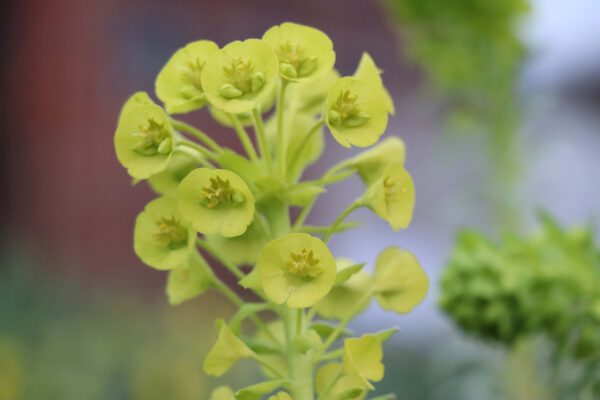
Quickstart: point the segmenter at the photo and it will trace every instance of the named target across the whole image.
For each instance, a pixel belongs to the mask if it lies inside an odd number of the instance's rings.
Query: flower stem
[[[264,125],[261,114],[258,108],[255,108],[252,113],[253,113],[253,118],[254,126],[261,154],[261,158],[262,157],[266,166],[267,171],[272,172],[273,168],[271,157],[267,141],[266,136]]]
[[[222,264],[233,274],[239,279],[245,278],[245,275],[235,264],[230,262],[226,259],[215,249],[208,243],[204,240],[198,239],[197,242],[198,246],[199,246],[206,251],[212,256],[214,257]]]
[[[194,142],[187,140],[185,140],[178,143],[177,142],[177,147],[182,146],[190,148],[195,150],[203,156],[208,159],[212,161],[217,161],[217,158],[214,153],[202,146]]]
[[[186,132],[190,134],[198,139],[205,145],[210,148],[213,152],[219,153],[223,151],[223,148],[219,145],[211,138],[207,134],[191,125],[182,121],[176,120],[171,118],[170,121],[173,127],[177,130]]]
[[[238,137],[248,156],[252,161],[258,161],[258,156],[253,145],[251,140],[245,128],[244,128],[235,114],[229,114],[229,115],[234,126],[235,131]]]
[[[336,231],[343,222],[345,218],[355,210],[361,206],[361,202],[356,201],[348,206],[335,220],[332,224],[330,228],[325,234],[323,238],[323,242],[327,243],[331,237]]]
[[[289,81],[285,79],[281,81],[280,90],[277,102],[277,171],[278,175],[283,181],[285,178],[286,153],[285,138],[283,127],[284,100]]]
[[[289,171],[293,171],[295,166],[299,159],[302,152],[311,139],[319,130],[325,123],[324,119],[322,118],[315,123],[315,124],[309,131],[300,144],[296,149],[292,156],[289,164],[290,166]]]

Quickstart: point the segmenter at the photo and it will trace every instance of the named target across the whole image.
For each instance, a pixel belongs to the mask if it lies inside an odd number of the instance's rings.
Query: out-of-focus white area
[[[600,214],[600,94],[600,2],[595,0],[533,0],[531,14],[522,23],[522,31],[529,53],[523,68],[521,85],[524,109],[519,138],[521,154],[515,155],[515,162],[521,165],[519,192],[526,229],[535,229],[535,211],[541,208],[552,213],[565,225],[581,224]],[[350,219],[368,222],[364,228],[335,236],[331,242],[334,252],[370,263],[367,268],[372,268],[379,250],[389,245],[398,245],[413,251],[431,276],[431,290],[426,302],[409,315],[401,317],[383,312],[374,304],[369,311],[358,318],[353,325],[357,331],[381,329],[397,323],[403,332],[395,338],[405,344],[430,342],[433,337],[446,337],[453,332],[451,325],[437,309],[436,302],[438,281],[445,262],[450,255],[456,231],[467,227],[493,232],[494,211],[489,194],[490,185],[483,139],[471,136],[452,136],[443,131],[443,121],[437,120],[434,102],[421,96],[411,96],[391,121],[387,132],[403,137],[407,145],[407,167],[414,177],[417,191],[417,204],[413,222],[408,230],[396,233],[366,210],[353,213]],[[319,214],[314,222],[327,223],[364,191],[360,182],[356,180],[331,187],[328,198],[346,199],[335,212],[329,207],[316,210]],[[586,89],[586,95],[579,96],[577,90],[568,90],[574,82]],[[343,153],[334,146],[328,146],[332,158],[341,157]],[[407,97],[402,93],[394,93],[395,99]]]

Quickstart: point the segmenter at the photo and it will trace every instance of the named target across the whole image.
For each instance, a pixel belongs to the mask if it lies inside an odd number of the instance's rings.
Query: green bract
[[[258,39],[249,39],[243,42],[236,41],[229,44],[217,53],[207,62],[203,71],[201,81],[206,95],[213,106],[228,113],[237,114],[251,111],[267,101],[272,94],[277,83],[278,73],[278,63],[276,54],[268,44]]]
[[[213,234],[219,234],[226,237],[235,237],[243,234],[254,218],[254,198],[246,183],[235,173],[226,170],[203,168],[198,168],[188,174],[182,181],[177,192],[179,208],[184,218],[189,221],[198,232],[208,235]]]
[[[135,223],[134,238],[134,249],[139,258],[148,265],[159,270],[168,270],[187,265],[195,240],[196,235],[192,228],[182,218],[178,210],[176,198],[168,196],[156,199],[147,204],[144,210],[138,216]]]
[[[251,357],[253,353],[231,330],[223,320],[217,320],[216,325],[219,330],[219,334],[216,342],[206,357],[203,364],[203,369],[208,375],[215,376],[220,376],[227,372],[235,363],[241,359]]]
[[[346,374],[352,376],[357,376],[361,378],[365,386],[373,389],[371,381],[379,381],[383,378],[384,372],[384,366],[382,362],[383,353],[381,340],[376,335],[365,335],[359,338],[350,338],[345,340],[344,343],[343,369]]]
[[[175,52],[168,62],[162,69],[159,74],[156,81],[155,88],[157,97],[164,103],[167,111],[171,114],[186,113],[203,107],[207,102],[201,82],[201,74],[205,64],[214,53],[218,51],[218,47],[213,41],[201,40],[189,44]]]
[[[332,69],[335,62],[335,55],[332,42],[326,34],[314,28],[294,23],[287,22],[271,28],[263,35],[263,40],[271,45],[277,54],[279,61],[279,71],[282,78],[297,82],[311,81],[327,74]]]
[[[330,89],[325,105],[324,115],[326,123],[336,141],[345,147],[355,146],[360,147],[367,147],[376,143],[387,127],[389,105],[385,96],[368,82],[352,77],[343,77],[334,83]]]
[[[235,237],[224,237],[220,235],[210,235],[206,237],[206,240],[227,259],[231,262],[238,265],[245,264],[255,264],[258,258],[260,252],[267,241],[263,234],[258,227],[256,221],[248,226],[248,228],[242,235]]]
[[[211,393],[210,400],[236,400],[235,397],[233,390],[230,387],[226,386],[221,386],[219,387],[218,387]]]
[[[375,213],[388,222],[393,229],[407,228],[411,222],[414,208],[415,198],[415,191],[412,178],[408,172],[403,167],[402,163],[395,163],[387,166],[378,180],[371,185],[365,194],[362,199],[363,204],[371,208]]]
[[[428,278],[415,256],[409,252],[396,247],[390,247],[381,252],[377,259],[374,274],[374,284],[377,302],[383,309],[393,311],[402,314],[408,313],[425,299],[429,286]]]
[[[335,70],[331,70],[330,72],[319,78],[313,81],[291,85],[287,88],[286,102],[285,106],[291,110],[310,115],[314,115],[322,113],[323,109],[323,105],[327,97],[331,87],[340,77],[339,73]]]
[[[349,279],[334,286],[324,299],[315,305],[318,314],[324,318],[331,319],[341,319],[362,313],[369,305],[369,301],[361,304],[359,309],[354,308],[360,300],[370,284],[370,276],[366,271],[361,270],[352,275]],[[356,264],[350,260],[346,259],[337,259],[337,266],[338,273]]]
[[[257,265],[265,294],[274,302],[280,304],[286,303],[290,308],[297,308],[310,307],[327,295],[334,283],[336,271],[335,260],[326,245],[318,238],[302,233],[293,233],[270,241],[261,252]]]
[[[395,109],[393,101],[387,89],[385,88],[381,79],[381,70],[376,65],[374,61],[369,54],[365,52],[362,55],[357,69],[354,75],[354,77],[368,83],[369,85],[383,97],[386,103],[387,112],[393,115],[395,114]]]
[[[165,169],[171,159],[176,140],[175,133],[170,124],[167,116],[161,107],[152,102],[147,93],[143,92],[137,92],[128,99],[121,112],[114,138],[114,143],[118,159],[132,177],[139,179],[145,179]]]
[[[198,163],[197,159],[190,155],[185,153],[175,153],[164,171],[158,173],[149,177],[147,182],[153,190],[159,194],[170,195],[175,195],[178,187],[182,179],[190,172],[195,169]]]
[[[348,166],[356,169],[364,183],[368,186],[372,184],[383,175],[385,168],[391,164],[398,163],[404,164],[405,160],[405,145],[402,139],[395,136],[390,136],[372,148],[363,152],[347,161]]]
[[[320,400],[335,400],[340,398],[361,400],[365,399],[370,387],[364,383],[364,380],[356,374],[344,374],[342,363],[329,363],[319,368],[316,374],[315,379],[316,390]],[[331,382],[333,382],[339,374],[343,375],[331,387]],[[329,392],[325,393],[326,389]]]
[[[210,287],[213,282],[213,276],[212,271],[200,255],[195,252],[189,257],[188,263],[180,266],[170,271],[168,278],[166,291],[170,305],[178,305],[185,301],[193,298],[202,293]]]

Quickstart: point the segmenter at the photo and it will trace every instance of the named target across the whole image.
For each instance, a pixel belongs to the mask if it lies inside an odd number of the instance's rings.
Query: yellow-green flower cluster
[[[372,148],[337,164],[318,180],[303,180],[304,170],[323,155],[325,127],[343,147],[375,145],[385,130],[395,107],[373,59],[364,52],[354,75],[343,77],[334,69],[336,55],[330,38],[318,29],[289,22],[268,29],[260,39],[237,40],[222,47],[208,40],[197,40],[176,51],[157,75],[155,90],[162,107],[145,92],[135,93],[123,106],[114,137],[117,158],[136,183],[144,179],[159,197],[149,202],[134,222],[134,250],[142,262],[155,269],[168,272],[166,295],[172,306],[193,299],[210,288],[218,291],[238,308],[229,321],[219,320],[216,342],[204,360],[204,372],[216,377],[227,373],[241,359],[251,359],[259,365],[267,380],[241,389],[219,387],[209,396],[213,400],[289,400],[365,398],[384,374],[382,344],[390,335],[389,331],[356,338],[347,337],[346,325],[369,307],[373,299],[384,309],[404,315],[421,303],[428,292],[428,278],[413,254],[394,246],[383,251],[370,271],[363,263],[336,257],[327,244],[333,235],[354,225],[343,221],[356,207],[368,207],[395,229],[407,228],[412,219],[415,197],[412,178],[404,168],[405,144],[397,137],[387,138]],[[307,226],[306,220],[316,199],[331,185],[358,173],[367,188],[330,226]],[[222,146],[219,135],[208,133],[174,117],[206,107],[216,121],[234,131],[244,152]],[[227,270],[227,280],[208,263],[209,257]],[[252,291],[257,301],[245,302],[238,292]],[[244,332],[251,323],[256,332]],[[269,108],[276,107],[267,120]],[[340,351],[330,349],[339,343]]]

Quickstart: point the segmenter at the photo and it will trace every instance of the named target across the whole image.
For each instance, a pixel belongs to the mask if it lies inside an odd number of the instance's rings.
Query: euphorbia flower
[[[378,88],[367,82],[353,77],[343,77],[335,82],[330,89],[325,105],[324,114],[325,121],[336,141],[345,147],[355,146],[360,147],[367,147],[376,143],[387,127],[389,104]]]
[[[331,71],[335,62],[335,53],[333,49],[333,44],[327,35],[318,29],[294,23],[287,22],[271,28],[263,35],[263,40],[271,45],[277,54],[279,61],[279,72],[283,78],[291,81],[300,82],[312,81],[321,77]]]
[[[412,219],[415,201],[415,191],[412,178],[408,172],[403,167],[402,163],[395,163],[387,166],[378,180],[371,185],[361,200],[363,204],[369,207],[378,215],[383,219],[387,221],[394,230],[408,227]]]
[[[376,296],[376,300],[383,309],[394,311],[401,314],[406,314],[423,301],[428,291],[429,283],[427,275],[420,265],[415,256],[409,252],[396,247],[390,247],[381,252],[377,259],[374,274],[374,284]]]
[[[379,381],[383,379],[384,371],[384,366],[382,362],[383,353],[381,339],[374,335],[365,335],[359,338],[349,338],[344,341],[343,368],[344,373],[348,375],[352,375],[360,377],[366,387],[372,389],[374,388],[370,381]]]
[[[327,296],[314,306],[321,317],[328,319],[343,319],[351,315],[352,311],[356,315],[361,313],[369,306],[369,302],[364,302],[357,311],[354,309],[355,305],[363,296],[370,283],[370,276],[366,271],[361,270],[352,275],[349,279],[341,283],[336,284],[327,295]],[[348,268],[356,264],[350,260],[346,259],[337,259],[337,266],[338,272]]]
[[[169,122],[168,118],[163,109],[154,103],[146,92],[137,92],[128,99],[121,112],[114,138],[114,144],[118,160],[128,171],[131,176],[137,179],[145,179],[164,170],[167,166],[172,156],[176,138],[175,133]]]
[[[170,305],[178,305],[185,301],[193,298],[207,290],[211,285],[213,281],[213,274],[210,268],[198,253],[194,251],[185,265],[182,265],[170,271],[167,282],[166,291]]]
[[[217,340],[204,360],[203,367],[204,371],[209,375],[217,377],[222,375],[228,371],[235,363],[244,358],[248,358],[253,356],[252,350],[240,339],[234,334],[226,323],[222,320],[217,320],[216,325],[219,330],[219,334]]]
[[[249,39],[243,42],[236,41],[229,44],[212,56],[203,69],[201,83],[207,97],[213,106],[229,113],[237,114],[251,111],[264,102],[273,92],[278,80],[278,61],[275,52],[266,42],[256,39]]]
[[[248,186],[243,179],[231,171],[218,169],[198,168],[188,174],[182,181],[177,192],[178,203],[181,213],[185,219],[189,221],[198,232],[208,235],[213,234],[219,234],[226,237],[235,237],[243,234],[254,218],[254,198]]]
[[[203,107],[207,102],[201,81],[201,74],[205,64],[210,57],[220,49],[213,41],[201,40],[189,44],[175,52],[160,72],[156,81],[155,88],[157,96],[165,105],[166,111],[172,114],[186,113]]]
[[[259,272],[262,285],[266,295],[274,302],[280,304],[286,303],[290,308],[299,308],[310,307],[327,295],[334,283],[336,271],[335,259],[325,244],[318,238],[302,233],[293,233],[270,241],[262,250],[256,266]]]
[[[148,265],[158,270],[168,270],[187,265],[195,240],[196,234],[190,225],[182,218],[177,206],[177,201],[175,197],[165,196],[156,199],[147,204],[145,208],[138,216],[135,223],[134,236],[134,249],[139,258]]]
[[[382,176],[385,168],[394,163],[399,163],[404,164],[405,160],[405,146],[403,140],[395,136],[390,136],[372,148],[367,150],[348,160],[346,165],[356,170],[365,184],[369,186]]]

